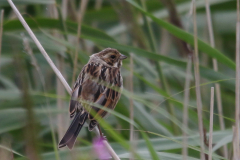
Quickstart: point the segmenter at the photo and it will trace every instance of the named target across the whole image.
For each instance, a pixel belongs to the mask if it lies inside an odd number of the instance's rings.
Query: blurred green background
[[[134,159],[162,159],[173,160],[182,159],[183,109],[187,62],[193,48],[193,23],[192,4],[190,0],[90,0],[86,1],[86,8],[80,6],[84,1],[76,0],[13,0],[19,10],[51,58],[70,85],[75,81],[80,70],[87,62],[90,55],[108,47],[117,49],[130,58],[123,61],[122,74],[124,81],[124,89],[120,100],[116,107],[115,112],[110,115],[102,126],[104,134],[115,151],[121,159],[129,159],[134,151]],[[98,159],[92,148],[92,143],[95,136],[95,132],[89,132],[87,127],[83,128],[73,150],[63,149],[57,149],[57,145],[70,123],[68,112],[68,106],[70,97],[43,56],[21,24],[6,0],[0,0],[0,8],[4,10],[4,17],[0,63],[0,160],[14,159],[18,160],[27,159],[59,160],[72,159]],[[213,28],[216,50],[210,46],[206,13],[204,0],[196,0],[197,13],[196,17],[199,42],[199,59],[203,124],[205,131],[209,133],[210,87],[214,87],[217,81],[220,85],[224,124],[225,128],[221,130],[216,97],[215,100],[213,134],[213,159],[232,158],[232,127],[235,122],[235,61],[236,39],[236,0],[210,0]],[[188,141],[188,160],[200,159],[199,135],[193,66],[190,78],[189,101],[188,108],[189,116],[187,132],[189,136]],[[134,114],[135,129],[130,131],[130,114]],[[212,58],[217,58],[219,71],[213,70]],[[176,19],[182,24],[183,30],[176,27],[172,19]],[[78,33],[78,23],[80,14],[82,12],[81,33]],[[223,145],[227,145],[227,157],[224,153]],[[74,77],[74,65],[77,56],[76,72]],[[174,8],[178,11],[174,14]],[[132,136],[130,141],[130,132]]]

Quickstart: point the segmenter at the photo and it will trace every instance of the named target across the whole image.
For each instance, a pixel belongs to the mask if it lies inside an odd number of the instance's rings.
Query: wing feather
[[[69,106],[69,110],[70,118],[73,118],[76,113],[77,109],[80,109],[81,108],[81,104],[78,102],[78,98],[80,98],[81,97],[82,87],[83,82],[85,77],[85,73],[86,65],[85,65],[79,75],[76,82],[75,82],[72,93],[70,102]]]

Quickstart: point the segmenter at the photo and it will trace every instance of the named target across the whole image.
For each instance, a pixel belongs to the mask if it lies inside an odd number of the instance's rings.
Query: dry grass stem
[[[212,138],[213,134],[213,118],[214,114],[213,116],[214,108],[214,87],[211,87],[211,92],[210,107],[210,118],[209,133],[209,153],[208,160],[212,160],[212,146],[213,136]]]
[[[131,54],[130,57],[130,70],[129,83],[130,81],[129,86],[130,92],[133,93],[133,59]],[[129,99],[130,103],[130,118],[133,122],[134,117],[134,113],[133,100],[132,98]],[[130,141],[133,141],[134,137],[134,127],[132,123],[130,125]]]
[[[209,0],[205,0],[205,5],[207,17],[207,21],[209,34],[210,43],[212,47],[216,47],[215,46],[214,34],[212,24],[211,13],[210,9]],[[216,91],[217,104],[219,117],[220,126],[221,130],[225,130],[225,126],[223,116],[222,110],[222,106],[221,93],[220,86],[217,82],[215,85]],[[213,67],[215,71],[218,71],[218,64],[216,59],[214,57],[213,60]],[[224,152],[223,153],[225,158],[229,157],[228,156],[228,152],[227,147],[225,144],[223,147]]]
[[[129,84],[129,88],[131,93],[133,93],[133,58],[131,53],[130,55],[130,69]],[[130,96],[129,103],[130,101],[130,120],[133,121],[134,121],[134,111],[133,100]],[[131,122],[130,124],[130,142],[133,142],[134,138],[134,126]],[[133,145],[132,149],[133,151],[135,147]],[[130,160],[132,159],[134,158],[130,158]],[[133,154],[132,156],[134,156]]]
[[[62,75],[56,67],[55,65],[50,58],[43,47],[42,46],[32,31],[26,22],[23,18],[21,14],[20,14],[18,10],[12,1],[13,0],[8,0],[8,2],[15,13],[24,27],[31,37],[37,46],[40,51],[43,55],[51,67],[54,71],[57,76],[61,81],[65,88],[68,92],[70,95],[72,91],[72,90]],[[108,143],[107,141],[104,141],[104,143],[108,149],[109,152],[114,159],[119,160],[119,158],[118,156]],[[99,130],[98,133],[97,131],[98,135],[99,135]],[[96,130],[98,130],[97,128]]]
[[[75,51],[73,71],[72,81],[72,85],[74,84],[76,79],[77,65],[78,55],[80,38],[81,34],[81,28],[82,20],[84,16],[85,11],[87,6],[88,0],[82,0],[80,4],[80,8],[79,6],[80,9],[78,17],[78,22],[77,37],[77,42]]]
[[[1,10],[1,14],[0,27],[0,61],[1,63],[1,58],[2,44],[2,40],[3,26],[4,14],[4,10]]]
[[[236,148],[236,127],[234,126],[232,126],[233,135],[232,140],[233,153],[232,160],[237,160],[236,154],[234,153],[237,153]]]
[[[196,4],[195,0],[193,0],[193,16],[194,34],[194,62],[193,60],[194,64],[195,82],[196,89],[197,105],[198,119],[198,123],[200,138],[201,156],[201,160],[205,160],[204,149],[204,143],[203,130],[202,113],[202,103],[201,99],[200,84],[199,67],[198,50],[198,41],[197,36],[198,38],[197,31],[196,13]]]
[[[235,135],[236,137],[234,142],[236,142],[236,144],[234,152],[236,160],[240,158],[239,151],[239,120],[240,102],[240,54],[240,23],[239,6],[239,0],[237,0],[237,15],[236,32],[236,88],[235,93],[236,91],[235,102],[235,127],[236,127],[235,131]]]
[[[184,102],[183,119],[183,150],[182,148],[183,159],[185,160],[189,159],[187,158],[188,156],[188,140],[187,136],[188,136],[187,132],[188,128],[188,107],[189,99],[189,95],[190,89],[189,91],[190,86],[191,74],[192,76],[191,70],[192,62],[192,58],[190,55],[188,58],[186,73],[185,85],[184,90]]]

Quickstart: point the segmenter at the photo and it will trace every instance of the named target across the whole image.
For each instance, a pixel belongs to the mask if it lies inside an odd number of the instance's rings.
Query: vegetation
[[[114,111],[105,119],[101,123],[102,130],[109,143],[120,159],[170,159],[174,160],[183,159],[210,159],[209,150],[212,146],[212,158],[217,160],[224,159],[233,159],[234,155],[238,155],[239,143],[238,137],[239,113],[239,83],[236,79],[235,73],[239,73],[238,64],[235,59],[240,43],[235,41],[239,33],[236,32],[237,13],[237,2],[233,0],[209,0],[210,10],[207,15],[205,7],[208,1],[196,0],[94,0],[55,0],[13,0],[14,3],[46,51],[71,87],[81,69],[87,62],[90,55],[108,47],[115,48],[128,57],[123,63],[122,73],[124,81],[124,87],[121,98]],[[16,160],[31,159],[55,160],[73,159],[101,159],[93,148],[96,144],[96,133],[88,131],[87,127],[83,128],[73,150],[56,148],[59,142],[70,123],[68,108],[70,96],[15,14],[7,1],[0,1],[0,6],[3,11],[0,23],[2,27],[0,53],[0,157],[4,160],[12,159]],[[214,106],[213,114],[210,110],[210,100]],[[209,136],[209,129],[213,129],[213,137]],[[210,126],[210,116],[213,116],[213,124]],[[214,87],[215,95],[211,94],[211,87]]]

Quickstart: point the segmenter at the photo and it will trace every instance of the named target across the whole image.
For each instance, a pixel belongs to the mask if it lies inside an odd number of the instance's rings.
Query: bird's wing
[[[72,91],[70,103],[69,108],[70,118],[72,118],[75,114],[77,110],[77,109],[81,109],[82,106],[81,103],[78,102],[78,98],[80,98],[81,94],[82,87],[85,76],[85,70],[86,66],[84,66],[77,79],[75,83]]]

